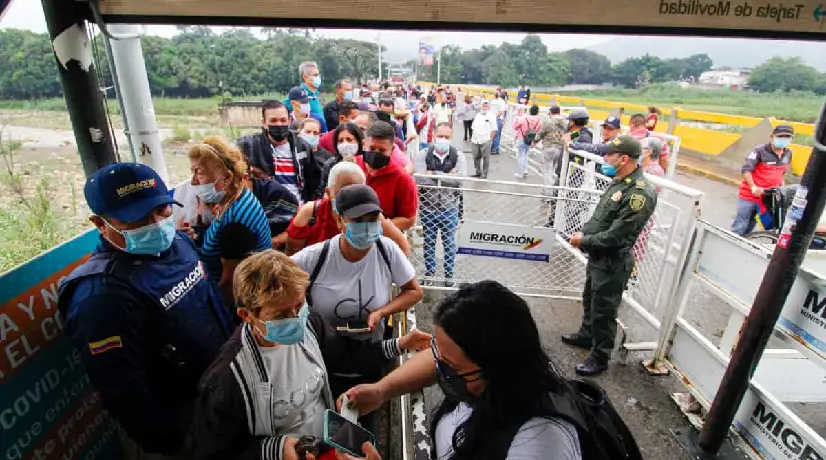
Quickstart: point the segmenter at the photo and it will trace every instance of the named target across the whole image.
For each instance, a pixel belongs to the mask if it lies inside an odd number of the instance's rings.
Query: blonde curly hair
[[[263,306],[275,304],[304,294],[309,282],[309,275],[302,270],[298,264],[289,257],[282,253],[272,249],[268,249],[249,256],[238,265],[233,276],[233,293],[237,307],[255,312]]]
[[[195,161],[206,165],[210,170],[218,172],[230,171],[233,175],[232,181],[235,186],[239,186],[244,178],[244,174],[247,169],[247,164],[242,153],[236,146],[219,136],[208,136],[203,139],[201,143],[192,146],[188,152],[188,157],[191,161]]]

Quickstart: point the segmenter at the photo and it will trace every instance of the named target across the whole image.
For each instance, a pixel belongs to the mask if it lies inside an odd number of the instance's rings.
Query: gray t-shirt
[[[507,453],[506,460],[582,460],[578,438],[575,427],[569,423],[560,419],[532,418],[521,427],[515,436]],[[452,441],[454,432],[463,421],[472,413],[472,408],[461,402],[452,412],[444,415],[437,425],[435,433],[436,452],[437,460],[448,459],[452,451]]]
[[[314,283],[310,294],[313,302],[312,311],[318,312],[333,327],[344,325],[349,321],[360,320],[366,321],[370,313],[386,305],[391,299],[393,282],[398,286],[404,286],[416,276],[413,266],[395,242],[383,236],[381,241],[387,253],[390,264],[390,270],[375,245],[362,260],[352,263],[346,260],[341,253],[339,244],[340,234],[331,239],[326,260]],[[323,247],[324,241],[303,249],[291,257],[306,273],[312,273]],[[374,330],[372,334],[359,334],[353,338],[383,340],[384,329],[383,325]]]
[[[272,411],[275,433],[293,436],[310,435],[323,437],[323,418],[326,407],[323,395],[323,390],[326,378],[326,370],[312,361],[299,345],[283,345],[274,347],[259,347],[272,389]]]

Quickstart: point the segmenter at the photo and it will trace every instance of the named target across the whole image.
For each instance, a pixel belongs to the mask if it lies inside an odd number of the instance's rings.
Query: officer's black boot
[[[578,333],[574,333],[570,334],[565,334],[561,336],[561,340],[565,343],[569,345],[589,350],[593,347],[593,342],[591,338],[584,337]]]
[[[575,370],[577,374],[584,376],[594,376],[602,373],[608,369],[608,360],[595,357],[593,354],[589,354],[584,361],[584,362],[576,366]]]

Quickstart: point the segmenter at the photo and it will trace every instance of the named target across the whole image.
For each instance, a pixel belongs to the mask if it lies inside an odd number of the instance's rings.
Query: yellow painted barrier
[[[648,107],[643,105],[620,102],[543,93],[536,93],[532,95],[534,101],[542,105],[549,105],[555,98],[558,104],[564,106],[578,106],[583,105],[588,108],[592,121],[607,118],[611,111],[601,109],[615,109],[620,108],[624,111],[621,118],[623,125],[628,125],[630,116],[636,113],[647,114]],[[677,124],[673,134],[681,138],[681,148],[714,156],[718,155],[742,137],[738,134]],[[761,118],[682,109],[678,107],[672,109],[658,107],[664,116],[671,115],[672,111],[676,111],[677,118],[681,121],[692,121],[750,128],[756,126],[765,119]],[[811,148],[803,145],[791,144],[793,155],[791,166],[794,174],[802,175],[811,154]],[[815,125],[771,118],[772,125],[788,124],[794,127],[796,134],[814,136]],[[493,96],[494,90],[469,86],[462,86],[468,93],[488,98]],[[655,131],[665,133],[669,130],[669,123],[662,121],[662,115]],[[432,86],[433,85],[422,81],[422,85]]]
[[[795,129],[795,134],[799,134],[809,136],[814,136],[814,124],[809,124],[801,123],[782,120],[778,120],[772,117],[771,120],[772,126],[775,127],[783,124],[790,125]]]
[[[812,151],[812,147],[795,144],[791,144],[789,148],[793,151],[791,165],[793,173],[798,176],[802,176],[808,163]]]
[[[673,134],[681,138],[681,149],[687,149],[715,156],[718,155],[735,142],[741,138],[740,135],[731,133],[687,126],[683,125],[676,126]]]
[[[682,109],[677,109],[677,118],[682,119],[712,123],[750,127],[753,127],[763,121],[763,118],[750,117],[744,116],[724,114],[708,112],[694,111]]]

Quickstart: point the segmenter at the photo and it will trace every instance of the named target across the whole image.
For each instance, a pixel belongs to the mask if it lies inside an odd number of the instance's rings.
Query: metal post
[[[379,30],[378,35],[378,78],[380,82],[382,79],[382,50],[381,37],[381,33]]]
[[[124,132],[127,138],[131,155],[132,161],[137,163],[137,153],[131,138],[129,135],[130,131],[122,96],[120,88],[119,78],[117,73],[117,69],[114,61],[111,43],[111,39],[105,35],[103,37],[107,59],[109,66],[109,70],[112,77],[112,83],[119,106],[124,125]]]
[[[131,144],[135,146],[137,161],[153,168],[165,182],[168,178],[167,169],[164,158],[162,144],[158,128],[139,36],[139,30],[136,25],[124,24],[108,24],[111,33],[122,38],[112,41],[112,54],[116,75],[121,92],[124,120],[129,129],[128,134]]]
[[[437,57],[437,85],[441,84],[440,83],[441,73],[441,48],[438,52]]]
[[[698,446],[707,453],[716,454],[725,440],[732,422],[768,341],[805,256],[826,201],[826,145],[826,104],[824,104],[815,131],[815,144],[802,180],[802,185],[795,197],[772,257],[727,368],[699,436]],[[796,215],[800,207],[803,214]],[[790,231],[790,239],[784,238]]]
[[[69,2],[62,0],[42,0],[42,4],[48,31],[58,66],[62,89],[72,124],[78,150],[87,178],[102,167],[117,161],[99,82],[96,75],[85,20],[91,16],[87,3]]]

